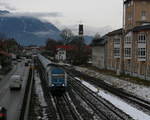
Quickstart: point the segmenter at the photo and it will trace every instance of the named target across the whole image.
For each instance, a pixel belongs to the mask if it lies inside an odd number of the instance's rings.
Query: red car
[[[3,107],[0,106],[0,120],[7,120],[7,110]]]

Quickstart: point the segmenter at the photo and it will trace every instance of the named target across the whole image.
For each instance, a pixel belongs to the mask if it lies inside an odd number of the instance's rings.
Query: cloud
[[[10,4],[3,1],[0,1],[0,8],[7,9],[5,10],[15,11],[16,9],[16,8],[10,5]]]
[[[63,16],[62,13],[58,12],[14,12],[7,14],[6,14],[2,16],[9,17],[33,17],[37,18],[48,17],[62,17]]]

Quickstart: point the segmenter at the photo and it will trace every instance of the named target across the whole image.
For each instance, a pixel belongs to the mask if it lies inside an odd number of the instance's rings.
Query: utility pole
[[[119,73],[124,73],[124,46],[125,32],[125,7],[124,2],[126,1],[123,0],[123,14],[122,27],[122,36],[120,50],[120,68]]]

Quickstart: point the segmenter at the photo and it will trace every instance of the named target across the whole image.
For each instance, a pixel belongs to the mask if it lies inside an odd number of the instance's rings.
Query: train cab
[[[52,90],[57,90],[64,91],[67,83],[66,82],[66,75],[64,70],[60,68],[54,67],[51,69],[51,84]]]

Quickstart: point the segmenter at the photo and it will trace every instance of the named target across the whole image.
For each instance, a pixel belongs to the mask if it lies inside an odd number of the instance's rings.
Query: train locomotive
[[[49,88],[50,88],[51,92],[58,92],[62,93],[60,92],[65,92],[67,85],[67,73],[61,68],[56,64],[55,64],[43,56],[39,54],[38,57],[39,60],[43,68],[42,73],[42,75],[44,75],[46,82],[47,83]]]

